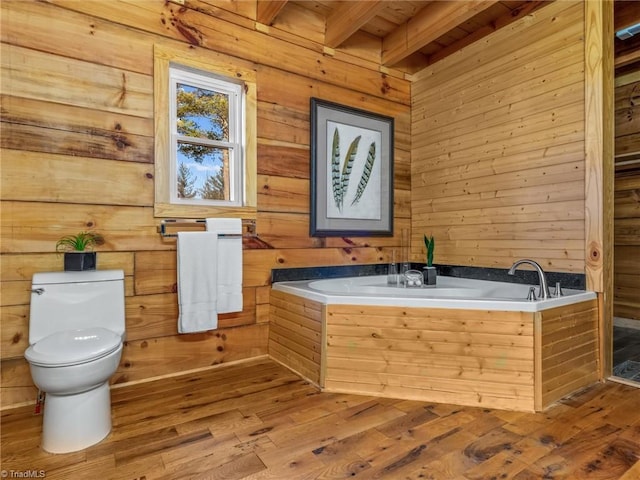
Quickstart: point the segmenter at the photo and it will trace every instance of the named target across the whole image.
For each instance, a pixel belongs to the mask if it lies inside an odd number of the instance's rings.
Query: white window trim
[[[243,206],[245,198],[243,189],[244,163],[244,118],[243,114],[245,104],[242,84],[228,80],[206,72],[198,71],[183,65],[171,63],[169,69],[170,89],[169,93],[170,113],[169,133],[170,141],[170,204],[196,205],[229,206]],[[229,163],[230,195],[230,200],[192,199],[179,198],[177,194],[177,153],[179,141],[215,147],[227,148],[230,153]],[[196,139],[178,134],[177,127],[177,83],[227,94],[229,99],[229,141],[217,141],[206,139]]]
[[[204,218],[214,216],[235,217],[255,220],[257,212],[257,90],[255,66],[251,62],[203,49],[195,51],[187,46],[182,47],[171,47],[164,45],[154,45],[154,80],[155,166],[155,197],[153,215],[157,217]],[[223,205],[225,206],[171,203],[170,199],[171,163],[169,115],[169,69],[171,62],[226,78],[238,79],[244,83],[244,123],[241,130],[245,134],[243,144],[244,169],[241,178],[242,184],[240,188],[244,195],[242,205],[237,206]]]

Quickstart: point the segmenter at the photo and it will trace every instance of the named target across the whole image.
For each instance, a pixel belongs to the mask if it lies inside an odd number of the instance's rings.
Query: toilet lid
[[[25,357],[29,363],[47,366],[66,366],[88,362],[109,354],[118,349],[123,339],[116,333],[104,328],[91,328],[67,331],[57,332],[42,339],[30,346],[25,352]]]

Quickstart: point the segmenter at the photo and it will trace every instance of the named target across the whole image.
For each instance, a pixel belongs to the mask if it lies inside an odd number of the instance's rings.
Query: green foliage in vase
[[[433,236],[430,236],[428,239],[426,235],[423,235],[424,243],[426,248],[426,252],[427,266],[432,268],[433,264],[433,260],[435,245],[435,241]]]
[[[102,235],[94,232],[81,232],[74,235],[67,235],[59,239],[56,244],[56,252],[80,252],[90,250],[95,246],[104,245],[104,239]]]

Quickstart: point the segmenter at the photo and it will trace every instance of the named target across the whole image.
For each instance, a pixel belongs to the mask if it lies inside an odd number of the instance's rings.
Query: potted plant
[[[64,252],[64,271],[74,271],[95,270],[97,262],[96,259],[96,252],[92,250],[96,246],[104,244],[104,238],[100,234],[93,232],[81,232],[74,235],[67,235],[60,238],[56,244],[56,252]]]
[[[424,284],[426,286],[436,286],[436,270],[433,264],[433,257],[434,255],[435,241],[432,235],[428,238],[425,234],[423,238],[426,250],[426,265],[423,270]]]

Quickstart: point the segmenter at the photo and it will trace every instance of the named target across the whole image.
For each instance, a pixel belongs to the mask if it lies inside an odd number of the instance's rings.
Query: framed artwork
[[[394,122],[393,118],[333,103],[311,97],[311,111],[310,234],[317,237],[344,236],[393,236],[393,180]]]

